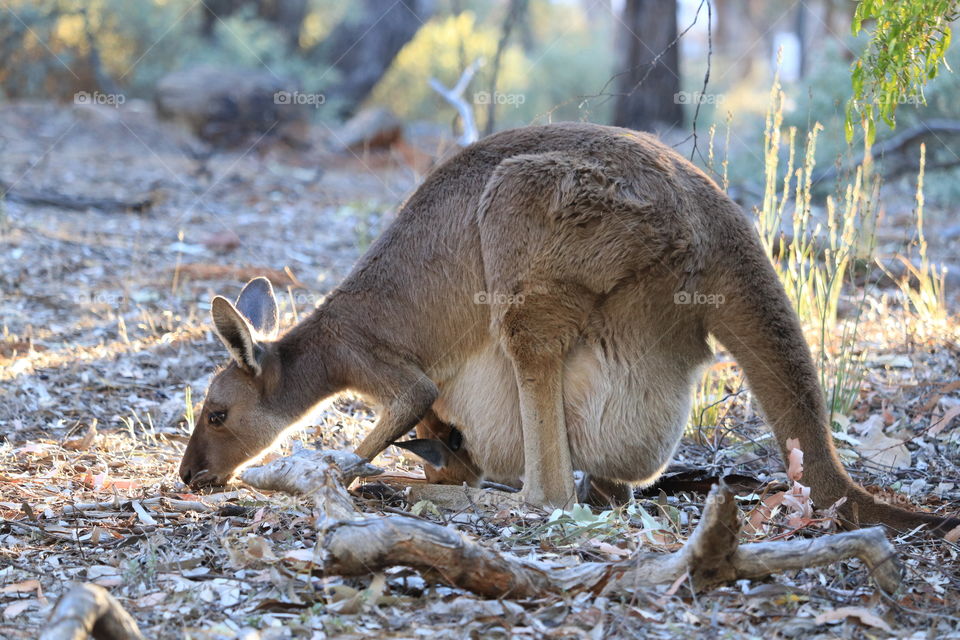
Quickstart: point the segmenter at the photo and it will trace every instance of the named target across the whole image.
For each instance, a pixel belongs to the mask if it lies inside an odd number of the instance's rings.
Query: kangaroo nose
[[[189,485],[192,477],[193,477],[193,473],[191,469],[181,469],[180,476],[185,485]]]

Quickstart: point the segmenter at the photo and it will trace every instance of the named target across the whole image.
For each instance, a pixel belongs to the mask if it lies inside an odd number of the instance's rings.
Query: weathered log
[[[401,516],[360,518],[339,480],[340,467],[353,477],[369,469],[365,462],[348,453],[315,452],[278,460],[263,468],[246,470],[241,479],[261,489],[275,489],[313,496],[324,515],[320,519],[323,538],[315,560],[329,575],[364,575],[394,566],[407,566],[417,569],[430,579],[489,597],[522,598],[585,591],[608,594],[628,592],[632,589],[674,584],[686,575],[696,590],[739,579],[765,577],[778,572],[822,565],[859,557],[872,571],[872,577],[885,591],[894,592],[901,582],[893,548],[879,527],[808,539],[795,539],[738,546],[742,521],[732,493],[723,483],[713,487],[708,496],[701,520],[685,545],[675,553],[638,553],[626,560],[610,563],[592,562],[561,568],[490,549],[452,529],[420,519]],[[479,500],[484,492],[455,486],[452,490],[467,496],[471,502]]]
[[[885,140],[875,143],[871,148],[871,157],[878,158],[903,153],[911,145],[929,136],[938,137],[944,135],[953,135],[960,134],[960,120],[938,119],[932,119],[904,130]],[[814,185],[835,180],[841,171],[852,171],[864,162],[865,156],[861,154],[853,163],[839,167],[835,165],[814,172],[812,179]],[[907,170],[915,171],[919,168],[916,164],[900,164],[894,166],[892,171],[885,172],[887,180]],[[957,164],[954,157],[954,161],[948,161],[938,168],[949,168]]]
[[[338,152],[349,151],[365,151],[388,148],[402,139],[402,122],[390,110],[383,107],[374,107],[362,110],[351,118],[336,131],[331,131],[331,147]]]
[[[112,198],[103,198],[69,195],[53,191],[39,191],[24,189],[16,189],[0,180],[0,199],[5,199],[12,202],[36,206],[49,206],[64,209],[82,211],[94,209],[109,213],[114,212],[133,212],[140,213],[148,210],[154,205],[154,196],[150,194],[131,200],[120,200]]]
[[[105,588],[89,583],[83,583],[74,586],[60,598],[49,618],[49,623],[40,636],[40,640],[85,640],[91,635],[97,640],[142,640],[143,637],[135,621],[116,599]]]

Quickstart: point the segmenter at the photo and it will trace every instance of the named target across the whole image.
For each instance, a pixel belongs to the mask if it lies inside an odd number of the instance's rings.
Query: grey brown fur
[[[664,470],[676,448],[689,413],[691,388],[711,354],[707,336],[715,336],[740,363],[783,450],[789,437],[799,439],[815,504],[826,508],[844,496],[843,516],[852,524],[884,523],[900,530],[927,523],[942,533],[960,523],[880,503],[849,478],[834,451],[817,374],[797,318],[748,218],[704,173],[649,135],[616,128],[570,123],[518,129],[493,135],[468,148],[434,170],[344,282],[307,318],[277,340],[255,336],[258,327],[221,297],[214,302],[214,322],[234,361],[214,378],[180,469],[185,481],[197,484],[223,482],[323,400],[348,389],[369,397],[379,408],[379,420],[356,452],[370,459],[419,423],[421,435],[442,435],[443,424],[457,424],[469,455],[440,477],[448,482],[483,477],[509,485],[523,481],[523,497],[536,504],[566,506],[575,500],[572,469],[583,469],[615,494],[619,483],[651,483]],[[678,304],[677,294],[709,296],[716,304]],[[254,297],[266,310],[247,314],[270,319],[272,294]],[[214,412],[228,412],[221,426],[208,423]],[[236,306],[250,310],[251,300],[240,300]]]

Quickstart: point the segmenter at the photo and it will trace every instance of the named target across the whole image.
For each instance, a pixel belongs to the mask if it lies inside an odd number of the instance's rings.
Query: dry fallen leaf
[[[254,534],[248,534],[244,536],[239,536],[225,541],[224,545],[229,555],[232,568],[239,568],[256,567],[275,562],[280,559],[273,552],[271,543],[261,536]]]
[[[794,529],[798,529],[808,525],[813,518],[813,504],[810,497],[811,489],[800,482],[803,472],[803,459],[804,455],[798,439],[792,438],[787,440],[788,456],[788,465],[787,474],[793,485],[786,491],[779,492],[764,499],[760,505],[754,510],[749,519],[750,526],[759,533],[763,526],[763,522],[771,517],[774,509],[778,506],[784,505],[789,511],[787,525]]]
[[[87,473],[82,478],[82,483],[87,487],[97,491],[114,488],[118,490],[129,490],[141,488],[141,484],[138,480],[130,479],[112,478],[107,476],[107,474],[94,474]]]
[[[207,236],[203,241],[206,248],[217,253],[225,254],[235,250],[241,245],[241,240],[239,236],[231,230],[225,230],[213,233]]]
[[[140,521],[145,525],[151,526],[157,524],[157,522],[149,513],[146,508],[142,506],[138,500],[131,501],[131,506],[137,514]]]
[[[956,417],[960,416],[960,404],[957,404],[946,411],[942,417],[931,417],[931,424],[928,433],[933,436],[937,435],[946,429]]]
[[[960,525],[947,533],[944,537],[945,542],[954,543],[960,541]]]
[[[136,605],[141,608],[152,608],[162,603],[167,598],[167,594],[164,592],[156,592],[139,598],[135,600]]]
[[[98,421],[95,417],[88,426],[83,436],[66,441],[62,445],[64,449],[79,451],[86,451],[94,442],[98,434],[97,427]]]
[[[912,368],[913,364],[910,358],[905,355],[899,354],[884,354],[873,357],[869,360],[868,364],[872,366],[885,366],[893,368]]]
[[[316,561],[315,553],[313,549],[293,549],[285,552],[282,559],[290,562],[307,563],[312,563]]]
[[[884,422],[882,416],[875,414],[862,423],[853,425],[854,429],[859,433],[859,443],[856,447],[861,456],[866,460],[877,466],[895,469],[905,469],[911,466],[911,453],[907,448],[904,441],[887,436],[884,432]]]
[[[592,539],[588,542],[600,552],[613,557],[620,558],[628,557],[633,553],[628,549],[622,548],[596,539]]]
[[[769,496],[762,500],[761,504],[757,505],[752,512],[749,518],[749,525],[755,533],[759,534],[765,531],[765,521],[769,520],[772,516],[773,510],[782,504],[786,493],[782,491]]]
[[[35,599],[27,599],[14,602],[4,608],[3,615],[5,618],[12,619],[27,609],[36,606],[40,604],[39,600]]]
[[[864,607],[852,606],[847,607],[842,607],[824,612],[816,616],[815,621],[818,624],[838,623],[843,621],[848,618],[854,618],[860,621],[861,624],[881,629],[889,633],[893,632],[892,628],[881,618],[869,610]]]
[[[786,492],[783,498],[783,504],[789,508],[791,512],[788,519],[788,525],[793,528],[799,528],[805,526],[813,517],[813,506],[810,496],[811,488],[795,481],[790,490]]]
[[[793,438],[787,439],[787,446],[790,451],[788,457],[788,465],[787,474],[789,479],[794,482],[798,482],[802,478],[803,470],[803,452],[800,448],[800,444],[799,439]]]
[[[0,593],[20,593],[33,591],[40,588],[39,580],[33,579],[23,581],[6,585],[0,588]]]

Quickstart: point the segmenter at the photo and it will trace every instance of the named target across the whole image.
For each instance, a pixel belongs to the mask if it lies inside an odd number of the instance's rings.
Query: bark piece
[[[59,600],[50,617],[48,625],[40,636],[40,640],[85,640],[91,635],[97,640],[142,640],[143,637],[135,621],[116,599],[104,588],[90,583],[76,584]]]
[[[559,572],[546,564],[522,559],[513,555],[489,549],[451,529],[419,519],[398,516],[394,517],[374,517],[336,524],[328,530],[322,546],[324,554],[323,565],[326,574],[350,576],[366,575],[384,568],[401,565],[419,569],[426,579],[461,588],[486,597],[528,598],[559,592]],[[585,563],[591,566],[579,573],[575,581],[584,584],[597,581],[607,570],[598,563]]]

